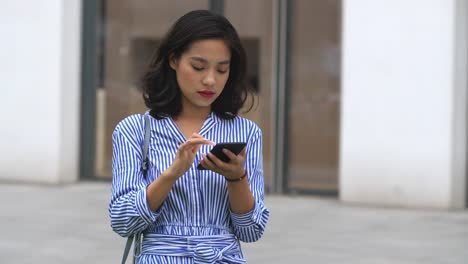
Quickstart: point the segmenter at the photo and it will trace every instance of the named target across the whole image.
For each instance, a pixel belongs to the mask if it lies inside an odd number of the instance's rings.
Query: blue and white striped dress
[[[197,166],[203,155],[208,152],[213,146],[203,145],[196,155],[194,164],[183,176],[178,179],[159,210],[153,212],[149,209],[146,199],[146,187],[171,165],[179,145],[187,140],[177,127],[172,118],[168,117],[161,119],[150,118],[151,136],[149,151],[150,167],[145,180],[140,168],[142,157],[142,150],[144,131],[144,116],[140,114],[129,116],[118,124],[113,134],[113,172],[112,195],[109,210],[112,229],[123,237],[141,231],[144,237],[141,257],[138,263],[244,263],[239,241],[254,242],[262,236],[268,219],[269,213],[264,204],[264,185],[262,161],[262,134],[258,126],[253,122],[238,116],[231,120],[223,120],[212,112],[204,123],[199,133],[207,139],[216,142],[247,142],[245,166],[248,173],[248,179],[255,201],[255,207],[251,212],[244,214],[237,214],[230,211],[226,181],[223,176],[209,170],[197,170]]]

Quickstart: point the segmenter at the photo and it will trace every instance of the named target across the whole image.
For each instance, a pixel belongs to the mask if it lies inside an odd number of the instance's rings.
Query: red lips
[[[215,94],[214,92],[206,90],[202,91],[197,92],[203,97],[206,98],[212,98]]]

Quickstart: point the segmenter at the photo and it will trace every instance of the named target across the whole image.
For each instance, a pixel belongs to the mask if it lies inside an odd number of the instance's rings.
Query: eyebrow
[[[200,57],[190,57],[190,59],[203,63],[208,63],[208,61],[207,60]],[[229,64],[230,62],[230,60],[226,60],[218,62],[218,64]]]

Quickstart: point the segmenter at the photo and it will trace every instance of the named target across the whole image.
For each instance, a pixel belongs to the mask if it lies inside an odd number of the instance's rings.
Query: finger
[[[197,153],[201,146],[202,145],[197,145],[192,148],[192,153],[195,154]]]
[[[226,164],[228,164],[222,161],[213,154],[212,153],[208,153],[208,156],[209,158],[214,164],[215,165],[222,170],[225,170],[226,168]]]
[[[204,137],[197,133],[193,133],[191,137],[190,136],[189,140],[194,139],[200,139],[207,140],[207,139],[204,138]],[[195,154],[199,149],[202,146],[200,145],[197,146],[192,148],[194,151]],[[209,139],[207,145],[215,145],[215,143],[211,141],[210,142]]]
[[[201,161],[199,162],[203,165],[202,166],[209,170],[216,171],[218,169],[214,163],[205,155],[203,155],[203,157]]]
[[[244,147],[241,152],[240,152],[238,156],[239,156],[245,159],[246,153],[246,147]]]
[[[201,138],[191,138],[181,145],[181,148],[184,149],[191,149],[195,146],[200,145],[214,145],[215,143],[211,141]]]
[[[191,157],[195,158],[196,153],[198,152],[199,146],[194,146],[196,147],[193,147],[187,150],[192,155]]]
[[[194,134],[193,132],[190,138],[205,138],[199,134],[194,132]]]
[[[224,148],[222,150],[225,155],[226,153],[227,158],[228,156],[230,160],[233,160],[237,159],[237,155],[236,155],[228,149]]]
[[[203,138],[193,138],[189,139],[186,143],[188,143],[190,145],[204,144],[209,145],[215,145],[215,143],[209,140],[202,137]]]

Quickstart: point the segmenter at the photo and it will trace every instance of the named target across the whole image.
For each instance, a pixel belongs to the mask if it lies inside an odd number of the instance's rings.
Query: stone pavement
[[[453,211],[410,210],[361,207],[343,204],[334,199],[330,199],[304,196],[267,196],[266,203],[271,212],[270,220],[264,237],[255,244],[242,244],[248,263],[315,263],[326,264],[330,263],[383,264],[397,263],[406,264],[431,263],[468,264],[468,210]],[[62,186],[18,185],[6,184],[0,185],[1,213],[0,264],[15,263],[19,264],[46,263],[50,264],[67,263],[73,264],[92,263],[120,263],[125,240],[112,232],[109,225],[107,208],[110,195],[110,183],[83,182],[78,184]]]

